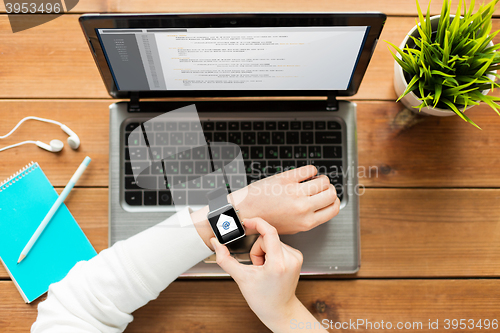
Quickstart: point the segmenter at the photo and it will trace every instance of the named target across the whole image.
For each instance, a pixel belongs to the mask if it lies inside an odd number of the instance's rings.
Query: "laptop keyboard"
[[[227,180],[232,188],[242,188],[245,184],[244,173],[248,184],[283,171],[311,164],[317,166],[319,174],[327,174],[337,190],[338,196],[342,201],[343,193],[342,160],[343,148],[341,123],[336,121],[301,121],[280,119],[275,121],[200,121],[204,133],[200,133],[199,123],[181,122],[169,122],[143,123],[148,135],[149,150],[143,136],[131,132],[142,123],[130,122],[125,126],[124,195],[125,202],[131,206],[166,206],[174,204],[202,205],[206,203],[206,193],[222,185],[219,179],[204,176],[202,184],[200,176],[211,172],[206,147],[199,147],[177,154],[182,146],[206,145],[201,134],[207,142],[231,142],[240,147],[244,161],[245,170],[240,170],[238,176],[226,168]],[[146,175],[142,173],[139,181],[135,180],[131,161],[131,157],[134,161],[134,167],[151,165],[153,159],[158,165],[163,165],[171,176],[175,184],[184,184],[185,191],[176,189],[171,193],[166,183],[167,190],[152,190],[165,181],[162,168],[151,168]],[[214,148],[213,155],[215,168],[219,162],[225,165],[236,157],[233,146]],[[161,164],[161,156],[172,156],[166,159]]]

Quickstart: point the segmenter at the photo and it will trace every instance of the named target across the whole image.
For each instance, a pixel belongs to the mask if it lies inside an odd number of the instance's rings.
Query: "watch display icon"
[[[222,236],[229,233],[230,232],[238,229],[235,221],[233,217],[223,214],[221,214],[218,220],[216,225],[218,230],[221,235]]]

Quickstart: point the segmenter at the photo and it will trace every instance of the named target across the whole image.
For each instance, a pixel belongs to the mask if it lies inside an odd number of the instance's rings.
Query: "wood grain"
[[[498,149],[500,145],[500,136],[498,132],[500,117],[488,106],[482,105],[470,110],[468,114],[483,130],[479,130],[457,117],[435,117],[416,114],[405,109],[401,104],[381,102],[359,102],[357,113],[358,129],[359,183],[365,186],[444,187],[500,187],[500,174],[497,170],[500,160]]]
[[[65,15],[37,27],[12,34],[7,15],[0,15],[0,43],[1,47],[0,58],[0,98],[35,97],[44,98],[94,98],[98,97],[105,98],[110,97],[107,93],[78,22],[79,15]],[[38,17],[29,15],[22,17],[29,23]]]
[[[495,279],[463,280],[415,280],[345,280],[323,281],[300,281],[297,290],[297,296],[317,319],[343,323],[360,319],[371,322],[375,328],[370,329],[363,325],[353,329],[341,330],[345,332],[383,332],[395,330],[374,329],[384,321],[385,328],[389,321],[394,328],[399,323],[421,323],[421,328],[407,331],[432,332],[437,330],[429,330],[429,319],[433,322],[438,321],[440,332],[444,331],[445,319],[473,319],[475,323],[480,319],[498,319],[500,290],[500,281]],[[217,281],[175,281],[158,298],[134,313],[134,319],[125,332],[247,332],[269,332],[252,312],[241,295],[236,284],[231,280]],[[0,328],[4,333],[19,332],[27,332],[36,319],[37,313],[36,307],[41,300],[29,305],[24,304],[12,282],[8,281],[0,281]],[[339,331],[333,327],[330,332]],[[471,333],[475,330],[463,330]]]
[[[438,189],[369,189],[360,197],[361,249],[361,267],[357,277],[477,277],[500,276],[500,246],[498,242],[500,235],[500,190]]]
[[[0,98],[105,98],[109,97],[93,60],[78,23],[78,15],[72,15],[68,14],[35,28],[14,34],[11,33],[7,15],[0,15],[0,45],[2,45],[0,55]],[[395,100],[396,96],[393,87],[393,67],[394,61],[386,45],[382,40],[388,40],[399,45],[405,34],[416,24],[413,17],[389,17],[364,79],[358,93],[353,97],[358,100]],[[493,29],[500,29],[500,19],[495,19]],[[500,42],[500,36],[496,36],[495,42]],[[144,6],[149,12],[150,6]],[[32,20],[31,16],[26,20]]]
[[[78,13],[99,12],[105,12],[110,10],[110,0],[79,0],[77,4],[70,12],[73,13]],[[0,4],[0,13],[6,13],[6,8],[3,0]],[[10,1],[4,1],[7,2],[13,3],[16,1],[12,0]],[[40,4],[40,0],[36,3]],[[29,1],[26,2],[29,3]]]
[[[109,0],[105,1],[93,0],[81,0],[75,8],[69,12],[74,13],[99,12],[107,11],[114,12],[176,12],[180,13],[191,12],[322,12],[380,11],[390,15],[417,15],[415,1],[409,0],[389,0],[373,1],[359,0],[347,1],[335,0],[331,1],[321,0],[302,1],[296,0],[278,0],[270,2],[262,0],[250,1],[236,1],[222,0],[209,2],[201,0],[180,1],[164,1],[156,0],[152,1],[140,0]],[[431,13],[435,15],[440,14],[442,1],[433,0],[431,4]],[[420,1],[422,9],[427,9],[428,1]],[[5,12],[4,4],[0,3],[0,12]],[[456,7],[457,1],[453,0],[452,8]],[[499,15],[498,8],[494,15]],[[466,0],[468,6],[471,0]]]
[[[376,1],[358,0],[345,1],[337,0],[330,1],[326,0],[313,0],[309,1],[291,0],[283,0],[267,1],[263,0],[247,1],[233,1],[229,0],[215,1],[210,2],[201,0],[181,1],[182,2],[170,0],[166,1],[156,0],[152,1],[140,0],[110,0],[111,10],[117,12],[227,12],[342,12],[365,11],[378,11],[386,13],[388,15],[417,15],[417,11],[415,1],[411,0],[380,0]],[[438,15],[441,11],[442,1],[435,0],[431,2],[431,14]],[[428,1],[420,1],[422,8],[427,9]],[[455,6],[458,2],[454,0],[451,8],[455,8]],[[500,12],[498,8],[495,13],[497,16]],[[470,5],[470,0],[468,0],[466,5]]]
[[[484,129],[478,130],[457,117],[427,117],[404,111],[402,105],[394,103],[359,101],[357,109],[359,162],[358,175],[361,186],[377,187],[500,187],[500,174],[497,170],[500,160],[498,149],[500,145],[500,117],[486,105],[471,109],[467,114]],[[54,186],[64,186],[85,156],[89,155],[93,160],[85,178],[78,183],[82,186],[108,186],[108,107],[112,100],[90,101],[66,100],[2,100],[0,106],[0,134],[5,135],[23,117],[34,115],[58,120],[66,124],[80,136],[82,143],[78,151],[73,151],[68,145],[58,154],[47,152],[33,145],[27,145],[2,152],[0,163],[0,180],[4,179],[31,161],[38,161]],[[26,140],[38,140],[49,143],[54,137],[65,142],[67,135],[54,125],[30,121],[21,126],[11,137],[0,141],[1,147]]]
[[[437,190],[417,189],[367,189],[361,196],[361,269],[356,276],[365,278],[382,277],[500,277],[500,246],[498,242],[500,235],[500,190],[476,190],[460,189],[456,190],[444,189]],[[107,247],[107,189],[86,189],[78,188],[73,191],[67,202],[68,207],[98,252]],[[8,277],[3,267],[0,267],[0,279]]]

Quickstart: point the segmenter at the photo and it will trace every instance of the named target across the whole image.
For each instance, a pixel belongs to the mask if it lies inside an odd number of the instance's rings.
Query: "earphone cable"
[[[29,140],[31,141],[25,141],[15,144],[2,148],[0,148],[0,152],[5,150],[19,146],[26,144],[37,144],[37,142],[35,141]]]
[[[3,136],[0,136],[0,139],[2,139],[6,138],[12,134],[22,123],[28,120],[36,120],[48,123],[56,124],[57,125],[62,126],[62,123],[53,120],[37,117],[31,116],[23,118],[21,121],[18,122],[18,123],[10,132]],[[34,141],[24,141],[27,143],[34,143]],[[8,146],[11,147],[13,146]]]

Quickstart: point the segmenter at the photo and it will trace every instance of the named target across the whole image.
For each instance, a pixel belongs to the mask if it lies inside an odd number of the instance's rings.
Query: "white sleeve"
[[[118,242],[108,249],[104,250],[91,260],[77,263],[63,280],[50,286],[47,299],[39,304],[37,319],[30,332],[122,332],[133,319],[132,312],[158,297],[159,293],[163,290],[182,273],[213,253],[206,245],[197,233],[190,216],[191,209],[186,208],[163,222],[140,233],[124,241]]]

